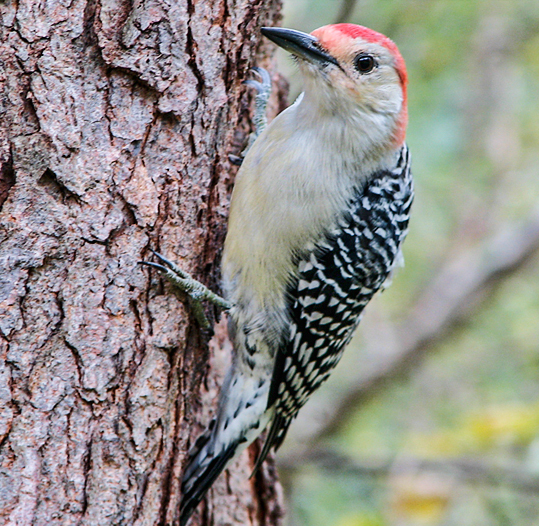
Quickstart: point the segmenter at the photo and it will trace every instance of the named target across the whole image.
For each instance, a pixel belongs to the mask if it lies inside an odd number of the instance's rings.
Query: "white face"
[[[394,56],[387,48],[379,44],[368,42],[360,38],[353,39],[348,38],[330,46],[324,47],[321,40],[321,46],[338,61],[338,66],[329,63],[323,66],[304,59],[299,59],[299,66],[305,77],[308,89],[327,89],[333,101],[337,92],[343,103],[351,103],[358,106],[365,112],[370,112],[393,115],[398,118],[403,107],[404,101],[403,91]],[[325,82],[320,83],[321,77]]]

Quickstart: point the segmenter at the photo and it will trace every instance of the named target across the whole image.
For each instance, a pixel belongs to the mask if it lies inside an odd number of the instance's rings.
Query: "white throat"
[[[333,168],[356,178],[356,184],[375,171],[392,168],[395,164],[400,148],[392,144],[392,136],[395,125],[395,113],[381,113],[372,111],[368,108],[363,108],[343,98],[329,98],[325,90],[303,92],[289,109],[296,121],[297,131],[300,134],[306,133],[312,136],[313,144],[319,145],[320,149],[332,155],[342,166]]]

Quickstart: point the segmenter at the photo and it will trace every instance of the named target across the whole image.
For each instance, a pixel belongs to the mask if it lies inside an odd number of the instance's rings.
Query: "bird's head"
[[[389,131],[393,145],[400,145],[404,140],[407,121],[407,75],[404,61],[397,47],[388,37],[365,27],[352,24],[335,24],[321,27],[310,34],[283,28],[262,28],[262,33],[276,44],[293,54],[297,59],[305,81],[305,93],[324,111],[343,116],[359,114]]]

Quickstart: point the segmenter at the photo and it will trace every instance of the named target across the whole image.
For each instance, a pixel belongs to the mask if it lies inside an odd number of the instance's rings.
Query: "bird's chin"
[[[333,82],[332,67],[326,67],[315,64],[305,59],[298,58],[297,61],[298,67],[305,83],[305,89],[309,89],[309,87],[317,91],[334,91],[332,87]]]
[[[294,59],[298,65],[299,68],[303,75],[308,76],[314,78],[318,78],[322,73],[320,66],[316,65],[311,61],[305,58],[295,56]]]

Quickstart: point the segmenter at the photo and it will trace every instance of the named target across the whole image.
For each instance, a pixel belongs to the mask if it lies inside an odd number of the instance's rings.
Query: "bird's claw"
[[[193,278],[174,263],[156,251],[150,250],[162,263],[157,263],[145,261],[140,261],[139,264],[151,267],[157,269],[168,281],[188,295],[193,312],[197,320],[202,327],[207,329],[211,328],[209,323],[205,315],[201,302],[206,300],[221,308],[227,310],[231,307],[230,303],[213,292],[203,284]]]
[[[250,70],[260,77],[261,81],[250,79],[243,81],[243,84],[254,88],[258,91],[257,97],[261,96],[267,99],[271,90],[271,77],[269,73],[266,69],[259,67],[254,67]]]
[[[266,112],[267,106],[271,92],[271,77],[267,70],[259,67],[255,67],[250,70],[259,76],[260,80],[250,79],[243,82],[245,84],[256,89],[257,93],[255,97],[255,112],[253,117],[253,121],[255,125],[255,130],[251,135],[247,147],[242,153],[244,156],[256,138],[260,135],[267,125],[267,119]]]
[[[250,147],[267,125],[266,109],[271,92],[271,77],[268,71],[260,67],[253,67],[250,71],[259,76],[260,80],[252,79],[247,79],[241,83],[245,85],[256,89],[255,104],[255,112],[253,117],[253,121],[255,125],[255,131],[250,134],[247,146],[245,147],[240,156],[232,155],[228,156],[230,162],[240,167],[246,154]]]

